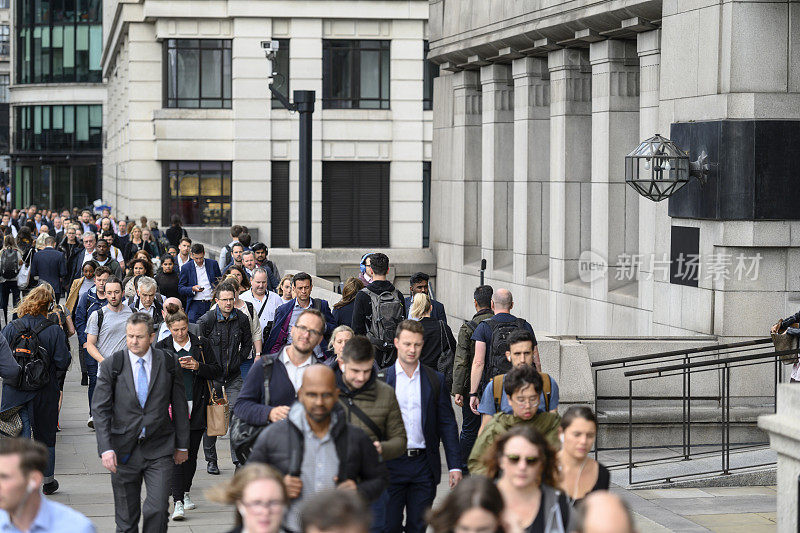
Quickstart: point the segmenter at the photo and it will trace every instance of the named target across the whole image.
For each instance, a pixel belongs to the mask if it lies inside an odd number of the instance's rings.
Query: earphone
[[[28,482],[27,489],[27,493],[30,494],[34,492],[37,488],[37,483],[32,480]]]
[[[366,271],[366,267],[365,263],[366,259],[371,253],[368,252],[363,255],[360,262],[360,271],[363,275]]]
[[[558,436],[560,437],[559,438],[562,445],[564,444],[564,435],[562,434]]]

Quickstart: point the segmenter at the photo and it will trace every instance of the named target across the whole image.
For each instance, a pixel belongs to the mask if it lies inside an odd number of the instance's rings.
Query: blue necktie
[[[141,357],[137,362],[139,365],[137,380],[137,397],[141,407],[144,408],[146,402],[148,390],[148,380],[146,371],[144,365],[144,361]]]

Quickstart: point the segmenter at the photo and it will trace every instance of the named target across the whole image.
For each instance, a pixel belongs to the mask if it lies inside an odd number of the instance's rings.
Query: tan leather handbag
[[[782,331],[780,328],[778,333],[771,333],[773,343],[776,351],[794,350],[798,349],[798,337],[796,336],[785,333],[787,328],[783,328]],[[798,362],[798,353],[779,356],[781,362],[786,365],[792,365]],[[788,327],[799,328],[799,323],[794,323]]]
[[[229,405],[227,399],[226,393],[223,388],[223,394],[222,398],[218,398],[214,389],[211,385],[210,381],[206,380],[210,393],[210,399],[209,403],[206,407],[207,421],[207,426],[206,431],[208,436],[223,436],[228,432],[229,414]],[[205,365],[203,350],[201,345],[201,357]]]

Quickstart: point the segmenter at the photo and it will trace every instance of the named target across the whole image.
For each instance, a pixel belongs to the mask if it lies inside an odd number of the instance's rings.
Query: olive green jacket
[[[561,419],[560,415],[553,413],[540,413],[529,420],[524,420],[512,414],[500,413],[495,414],[478,437],[473,448],[468,461],[469,474],[485,474],[485,468],[482,461],[484,455],[496,439],[513,427],[519,425],[530,425],[535,429],[540,432],[555,450],[561,449],[558,434],[558,429]]]
[[[474,356],[475,344],[471,337],[475,330],[469,320],[461,326],[458,336],[454,359],[453,374],[453,381],[451,391],[451,395],[461,394],[465,398],[465,402],[469,400],[471,371]],[[494,313],[489,309],[482,309],[473,316],[471,322],[477,325],[484,320],[493,317]]]

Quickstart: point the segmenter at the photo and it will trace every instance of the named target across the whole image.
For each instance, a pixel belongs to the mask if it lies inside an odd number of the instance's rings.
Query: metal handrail
[[[760,354],[752,354],[722,359],[706,361],[701,361],[683,364],[665,366],[647,369],[634,370],[623,373],[625,377],[640,376],[650,374],[661,374],[665,372],[697,368],[707,366],[711,366],[723,364],[728,364],[759,359],[764,359],[783,356],[800,353],[800,348],[787,350],[768,352]]]
[[[623,364],[631,362],[648,361],[668,357],[700,353],[708,351],[714,351],[765,344],[773,342],[771,338],[763,338],[753,340],[740,342],[708,346],[663,352],[633,356],[602,361],[591,362],[591,367],[597,368],[614,364]]]

